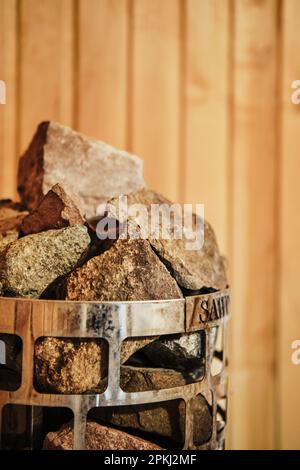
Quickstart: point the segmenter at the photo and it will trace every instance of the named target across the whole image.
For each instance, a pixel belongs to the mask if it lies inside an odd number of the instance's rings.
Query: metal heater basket
[[[224,440],[226,424],[226,408],[223,412],[224,423],[221,427],[217,420],[218,402],[227,398],[227,352],[226,333],[229,314],[229,294],[228,290],[201,295],[191,296],[177,300],[125,302],[108,302],[102,303],[90,302],[49,301],[25,299],[0,298],[0,333],[17,335],[23,340],[21,386],[15,392],[0,390],[0,416],[5,405],[25,405],[43,407],[65,407],[71,409],[74,415],[73,449],[80,450],[85,449],[85,432],[88,412],[93,408],[98,407],[147,404],[151,403],[182,399],[186,405],[184,449],[196,449],[200,450],[224,448]],[[205,376],[198,382],[174,388],[142,392],[126,393],[120,388],[120,353],[122,342],[127,338],[142,337],[192,332],[203,329],[205,336]],[[109,346],[108,373],[108,384],[104,393],[94,393],[65,395],[49,393],[39,393],[34,386],[34,347],[36,340],[41,337],[84,338],[102,338],[107,341]],[[193,438],[193,399],[200,394],[205,395],[210,393],[212,398],[212,432],[210,440],[201,446],[195,446]],[[223,326],[223,348],[222,355],[223,367],[221,372],[214,376],[211,372],[212,357],[214,347],[212,335],[208,334],[211,328]]]

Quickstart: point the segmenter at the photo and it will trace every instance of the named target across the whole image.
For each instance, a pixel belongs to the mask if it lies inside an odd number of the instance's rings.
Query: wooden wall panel
[[[299,278],[300,253],[299,249],[300,227],[299,211],[300,207],[300,188],[299,184],[300,168],[299,158],[300,152],[300,104],[293,104],[290,97],[294,91],[291,87],[292,82],[300,79],[300,57],[299,53],[300,39],[299,19],[300,15],[300,2],[296,0],[284,1],[282,13],[282,84],[281,88],[282,104],[282,125],[280,175],[281,180],[280,203],[280,261],[281,271],[279,287],[280,285],[279,347],[277,359],[280,367],[280,375],[278,401],[280,412],[280,423],[281,447],[285,449],[300,449],[300,408],[299,401],[300,379],[300,365],[292,364],[291,357],[293,351],[292,342],[300,339],[300,311]]]
[[[6,83],[6,105],[0,105],[0,197],[14,197],[16,192],[16,183],[15,185],[17,156],[16,147],[16,110],[17,88],[17,64],[16,60],[17,52],[17,9],[15,0],[0,0],[0,79]]]
[[[82,131],[121,148],[127,148],[127,139],[128,117],[127,112],[128,90],[129,46],[128,42],[129,36],[129,0],[79,0],[78,20],[78,54],[76,72],[78,83],[76,98],[77,113],[76,120],[77,127]]]
[[[231,53],[229,49],[231,41],[231,33],[230,2],[226,0],[187,0],[185,28],[186,41],[185,52],[185,71],[183,91],[184,97],[184,106],[183,137],[184,141],[183,148],[184,156],[183,163],[184,195],[182,199],[187,203],[205,203],[205,215],[216,231],[222,251],[228,253],[228,230],[229,162],[229,108],[231,65]]]
[[[73,14],[74,2],[70,0],[20,0],[20,30],[19,34],[20,48],[19,54],[20,62],[20,93],[19,100],[20,104],[19,145],[21,152],[26,148],[34,132],[37,125],[40,121],[50,119],[60,121],[68,125],[73,125],[73,81],[74,21]]]
[[[231,358],[232,368],[231,383],[233,395],[231,405],[231,424],[232,444],[235,448],[266,449],[274,447],[274,410],[275,385],[274,364],[275,284],[276,280],[275,249],[275,197],[276,131],[277,2],[273,0],[260,1],[236,0],[234,8],[234,88],[233,111],[233,141],[232,208],[233,224],[230,238],[231,244],[231,275],[233,299],[233,315],[231,327]]]
[[[130,76],[130,112],[129,148],[144,159],[145,171],[145,177],[149,186],[164,193],[168,197],[175,200],[179,198],[180,127],[180,61],[181,53],[180,46],[181,32],[180,23],[181,7],[183,3],[178,0],[133,0],[132,7],[132,55],[131,59],[132,69]]]

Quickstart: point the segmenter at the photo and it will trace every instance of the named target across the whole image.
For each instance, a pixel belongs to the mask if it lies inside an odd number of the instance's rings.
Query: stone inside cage
[[[103,339],[87,338],[69,338],[43,337],[36,340],[34,351],[34,385],[37,391],[41,393],[72,394],[82,394],[90,392],[97,393],[103,393],[107,387],[108,363],[108,345],[107,341]]]

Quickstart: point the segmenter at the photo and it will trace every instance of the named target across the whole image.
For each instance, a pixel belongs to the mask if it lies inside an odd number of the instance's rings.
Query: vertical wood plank
[[[14,199],[16,192],[16,164],[17,160],[16,153],[16,110],[17,88],[17,66],[16,62],[17,52],[17,6],[15,0],[0,0],[0,79],[6,83],[6,105],[0,105],[0,198],[9,197]]]
[[[300,410],[299,401],[300,379],[300,365],[293,364],[291,360],[292,352],[292,342],[300,339],[300,311],[299,278],[300,253],[299,249],[300,231],[299,211],[300,207],[300,188],[299,184],[300,172],[300,166],[299,162],[300,148],[299,130],[300,126],[300,105],[291,103],[291,96],[294,91],[291,87],[292,82],[300,79],[300,59],[299,55],[300,39],[299,23],[300,13],[300,2],[296,0],[283,1],[282,32],[283,37],[282,58],[282,85],[281,89],[282,105],[282,115],[280,191],[280,207],[281,211],[280,224],[280,285],[279,347],[278,358],[280,370],[279,385],[280,431],[281,448],[286,449],[300,449]]]
[[[232,447],[246,449],[268,449],[274,446],[275,383],[274,370],[275,352],[274,348],[275,274],[275,214],[276,204],[275,171],[276,149],[276,118],[277,2],[273,0],[256,1],[244,0],[236,0],[235,4],[234,25],[235,32],[234,43],[234,98],[233,121],[233,214],[231,258],[233,299],[232,338],[231,360],[232,364],[231,383],[233,394],[231,402],[231,421]]]
[[[183,92],[185,113],[184,126],[184,201],[190,203],[204,203],[206,216],[216,231],[221,248],[226,254],[228,251],[227,238],[228,220],[228,193],[229,157],[228,153],[229,125],[228,102],[230,83],[229,84],[231,67],[229,46],[230,42],[230,3],[226,0],[186,0],[186,48],[185,52],[186,68]]]
[[[78,72],[78,103],[76,120],[81,131],[119,147],[123,148],[127,147],[127,98],[128,76],[128,4],[128,0],[79,0],[78,23],[78,60],[77,64]]]
[[[144,159],[146,181],[150,187],[163,193],[171,199],[178,200],[179,193],[180,127],[180,25],[181,2],[177,0],[134,0],[132,11],[133,48],[132,54],[131,95],[132,99],[131,108],[130,148]]]
[[[73,0],[20,0],[21,10],[20,15],[20,36],[21,52],[20,57],[21,61],[20,68],[21,85],[20,90],[20,130],[19,143],[21,152],[26,148],[39,122],[50,119],[59,121],[67,125],[73,125],[73,68],[73,28]]]

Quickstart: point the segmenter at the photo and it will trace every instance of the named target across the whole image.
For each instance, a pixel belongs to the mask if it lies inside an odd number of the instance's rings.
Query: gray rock
[[[148,241],[144,240],[123,240],[119,239],[113,244],[111,248],[100,255],[93,258],[81,267],[77,269],[68,276],[65,283],[64,293],[67,300],[84,300],[107,301],[148,300],[181,298],[182,294],[174,279],[170,275],[166,268],[153,251]]]
[[[3,234],[0,234],[0,252],[4,250],[9,244],[17,240],[19,236],[19,232],[15,230],[10,230],[12,231],[8,231]]]
[[[163,336],[143,348],[143,352],[151,361],[153,365],[164,368],[168,368],[193,373],[195,379],[202,377],[204,374],[205,346],[204,341],[204,336],[202,332],[197,332],[191,333],[173,335]]]
[[[68,273],[75,267],[89,246],[90,239],[86,227],[78,225],[58,230],[52,230],[24,237],[8,245],[0,258],[0,281],[3,290],[7,295],[23,297],[29,297],[38,298],[42,293],[55,279]]]
[[[88,217],[94,217],[98,205],[113,197],[141,189],[144,185],[142,170],[142,162],[139,158],[124,151],[118,150],[103,142],[85,136],[67,127],[55,122],[43,122],[39,126],[28,149],[20,160],[18,180],[18,189],[23,203],[30,209],[35,209],[45,194],[57,183],[67,183],[72,190],[80,196],[84,213]]]

